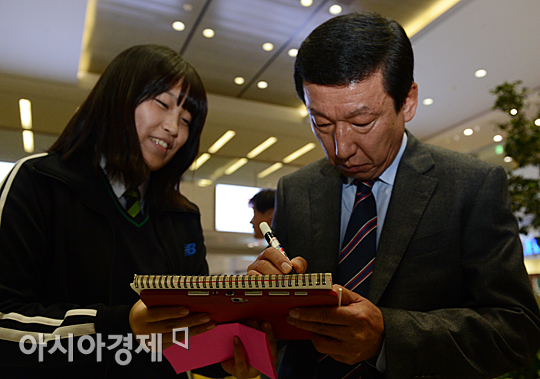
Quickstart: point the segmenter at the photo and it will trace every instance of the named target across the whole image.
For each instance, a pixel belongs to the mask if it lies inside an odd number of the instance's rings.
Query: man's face
[[[414,82],[400,112],[396,113],[393,100],[385,91],[383,85],[383,78],[381,72],[376,72],[364,81],[344,86],[328,86],[304,83],[305,102],[309,113],[313,132],[319,140],[330,163],[337,167],[346,177],[351,177],[362,180],[367,180],[379,177],[392,162],[400,148],[404,131],[404,125],[414,117],[417,103],[417,86]]]
[[[269,225],[272,224],[274,208],[270,209],[264,212],[260,212],[253,207],[254,216],[250,222],[253,226],[254,232],[254,237],[260,239],[265,238],[261,231],[259,226],[261,222],[265,222]]]

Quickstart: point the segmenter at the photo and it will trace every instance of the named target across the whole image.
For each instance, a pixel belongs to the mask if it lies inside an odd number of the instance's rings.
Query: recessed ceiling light
[[[496,142],[501,142],[503,139],[504,138],[500,135],[496,135],[493,137],[493,141]]]
[[[192,171],[195,171],[203,165],[211,156],[211,155],[207,153],[203,153],[196,161],[194,161],[190,167],[191,172]]]
[[[289,155],[283,159],[283,162],[288,164],[289,163],[295,160],[301,156],[312,150],[316,145],[313,143],[308,143],[308,144]]]
[[[261,81],[257,83],[257,87],[261,89],[266,89],[268,87],[268,83],[264,81]]]
[[[208,150],[208,152],[213,154],[215,153],[225,145],[229,140],[235,136],[236,132],[232,130],[229,130],[216,141]]]
[[[34,152],[34,136],[32,131],[30,130],[23,130],[22,134],[23,140],[23,147],[25,152],[30,153]]]
[[[253,159],[276,142],[277,142],[277,138],[275,137],[270,137],[262,143],[256,147],[246,155],[248,159]]]
[[[185,24],[179,21],[174,21],[172,25],[173,29],[179,31],[183,31],[185,28]]]
[[[288,50],[288,55],[291,57],[296,57],[298,53],[298,49],[293,49],[295,48]]]
[[[243,77],[238,77],[234,78],[234,83],[238,85],[240,85],[244,84],[245,81]]]
[[[209,29],[204,29],[202,33],[204,37],[209,38],[210,38],[214,37],[215,33],[213,30],[208,28]]]
[[[469,136],[473,134],[474,133],[473,129],[469,128],[468,128],[464,130],[463,133],[465,136]]]
[[[510,111],[511,116],[512,115],[516,115],[518,113],[517,109],[513,109],[511,110]]]
[[[513,160],[512,159],[510,156],[506,156],[504,159],[504,162],[509,163]]]
[[[333,5],[329,8],[329,12],[333,15],[337,15],[341,13],[342,11],[342,7],[338,5]]]
[[[187,4],[187,3],[183,5],[183,9],[188,12],[192,11],[193,10],[193,6],[191,4]]]
[[[268,51],[272,51],[274,47],[275,46],[271,43],[267,42],[262,45],[263,50]]]
[[[308,112],[306,107],[305,105],[301,105],[298,109],[301,116],[302,117],[306,117],[308,116]]]
[[[480,78],[485,77],[487,75],[487,71],[484,69],[480,69],[475,72],[475,77]]]
[[[540,126],[540,118],[538,119],[536,119],[534,123],[535,123],[536,126]]]
[[[258,178],[261,179],[278,170],[282,167],[283,167],[283,164],[279,162],[276,163],[264,170],[258,174],[257,175]]]
[[[423,104],[427,106],[432,105],[434,101],[432,98],[427,98],[423,100]]]
[[[199,186],[202,187],[206,187],[212,184],[212,180],[206,179],[202,179],[197,182],[198,187]]]
[[[223,172],[227,175],[229,175],[233,173],[243,166],[248,162],[248,159],[246,158],[241,158],[237,160]]]
[[[19,102],[20,113],[21,127],[24,129],[32,129],[32,115],[31,104],[30,100],[26,99],[20,99]]]
[[[311,6],[313,2],[312,0],[301,0],[300,2],[302,6],[307,7]]]

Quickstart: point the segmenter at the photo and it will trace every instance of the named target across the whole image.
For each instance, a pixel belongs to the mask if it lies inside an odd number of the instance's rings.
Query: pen
[[[338,307],[342,306],[341,305],[342,295],[342,289],[344,288],[340,287],[338,290]]]
[[[269,245],[273,247],[281,253],[288,259],[292,269],[290,273],[295,274],[296,272],[290,261],[290,260],[286,253],[277,239],[274,235],[271,229],[266,222],[261,222],[259,226],[265,238]]]

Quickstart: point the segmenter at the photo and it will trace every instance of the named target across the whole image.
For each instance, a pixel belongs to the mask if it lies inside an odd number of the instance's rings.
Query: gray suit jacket
[[[388,210],[378,247],[376,261],[370,286],[369,299],[381,309],[385,321],[386,378],[440,377],[445,378],[492,378],[527,364],[539,347],[540,335],[538,310],[523,262],[523,255],[516,221],[511,212],[505,170],[471,157],[421,143],[408,132],[408,143],[398,169]],[[307,259],[309,272],[336,272],[339,246],[342,180],[339,172],[325,158],[281,178],[278,187],[273,229],[291,258],[299,255]],[[287,347],[279,378],[310,377],[306,372],[314,363],[307,364],[299,373],[294,367],[306,350],[297,341]],[[364,373],[364,378],[381,376],[373,371]]]

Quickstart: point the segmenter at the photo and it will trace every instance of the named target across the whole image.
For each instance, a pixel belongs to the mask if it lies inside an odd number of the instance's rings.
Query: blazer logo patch
[[[184,256],[190,256],[195,254],[196,252],[196,244],[194,243],[184,244]]]

